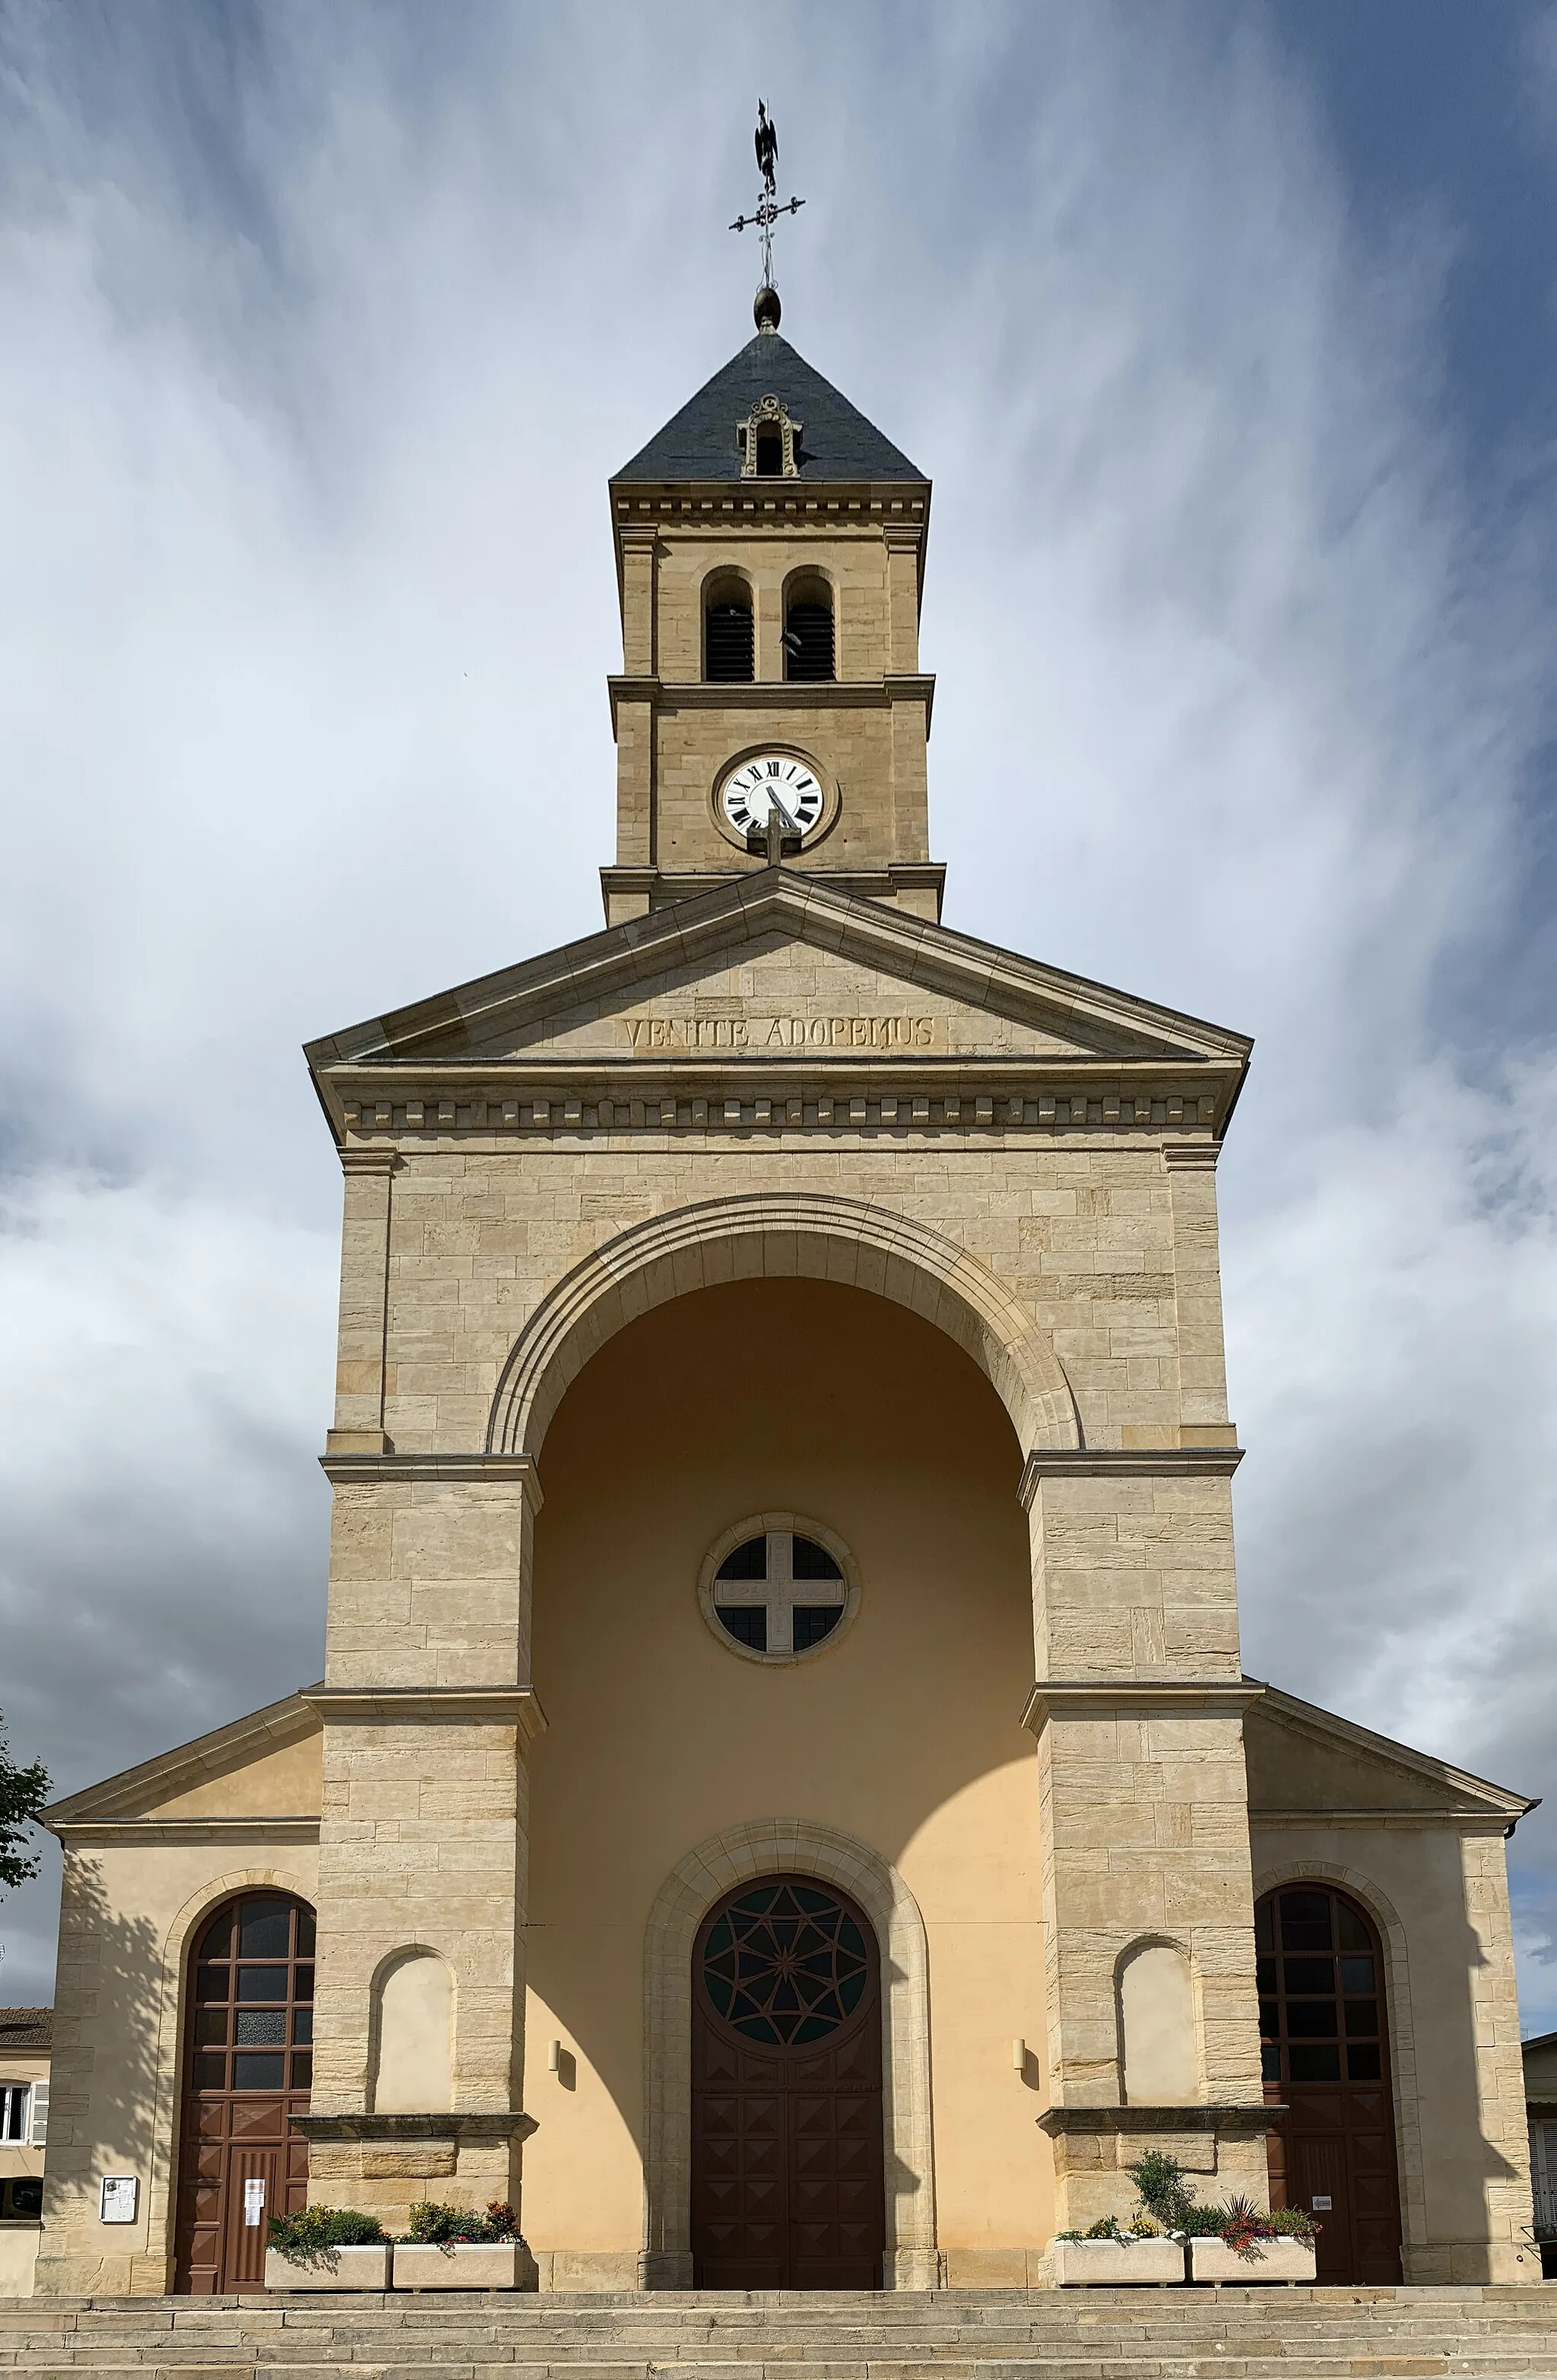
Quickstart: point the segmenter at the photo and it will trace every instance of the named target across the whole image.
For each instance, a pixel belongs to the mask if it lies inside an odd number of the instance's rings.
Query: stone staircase
[[[537,2296],[465,2293],[0,2301],[0,2373],[96,2373],[185,2380],[239,2369],[284,2380],[320,2380],[345,2366],[372,2380],[644,2380],[674,2368],[691,2380],[1367,2380],[1367,2375],[1527,2375],[1527,2380],[1557,2380],[1557,2284],[1502,2287],[1129,2289],[827,2295],[709,2292]]]

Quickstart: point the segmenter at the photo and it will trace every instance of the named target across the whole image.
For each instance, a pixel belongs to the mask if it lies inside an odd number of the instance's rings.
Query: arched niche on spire
[[[689,1206],[628,1228],[573,1268],[536,1308],[503,1366],[489,1415],[487,1452],[537,1455],[561,1396],[590,1357],[626,1323],[671,1298],[737,1279],[801,1277],[839,1282],[894,1300],[944,1330],[984,1371],[1006,1407],[1023,1450],[1079,1448],[1081,1441],[1074,1397],[1061,1363],[1031,1315],[987,1268],[936,1231],[863,1201],[811,1193],[758,1193]]]

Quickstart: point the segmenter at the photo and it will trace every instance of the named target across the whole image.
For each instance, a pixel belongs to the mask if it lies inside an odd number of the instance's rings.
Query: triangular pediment
[[[1250,1046],[1246,1038],[778,867],[689,899],[308,1046],[316,1072],[339,1064],[472,1064],[541,1058],[588,1061],[724,1053],[775,1057],[833,1052],[1156,1063],[1177,1067],[1200,1063],[1242,1072]]]
[[[1257,1827],[1262,1816],[1374,1813],[1398,1815],[1491,1818],[1506,1826],[1536,1805],[1524,1797],[1268,1685],[1247,1715],[1245,1731],[1250,1823]]]
[[[52,1831],[66,1833],[84,1828],[260,1823],[266,1820],[318,1821],[322,1801],[320,1714],[296,1693],[48,1805],[42,1817]]]

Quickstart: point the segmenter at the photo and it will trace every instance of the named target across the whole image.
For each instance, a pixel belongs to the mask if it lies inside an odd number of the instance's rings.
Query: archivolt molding
[[[927,1938],[919,1907],[898,1872],[869,1846],[844,1832],[800,1818],[754,1820],[708,1838],[679,1862],[658,1894],[646,1925],[645,1953],[645,2280],[650,2287],[691,2285],[691,1966],[697,1929],[714,1901],[743,1882],[772,1874],[797,1874],[838,1886],[858,1903],[875,1927],[881,1955],[884,2018],[884,2116],[887,2189],[886,2283],[909,2288],[935,2286],[935,2219],[931,2110]]]
[[[1253,1890],[1255,1900],[1288,1883],[1324,1882],[1351,1895],[1368,1912],[1378,1930],[1384,1951],[1394,2107],[1402,2204],[1404,2247],[1426,2248],[1430,2243],[1418,2097],[1418,2066],[1406,1931],[1397,1911],[1372,1878],[1347,1864],[1301,1859],[1270,1866],[1254,1875]]]
[[[801,1277],[842,1282],[899,1302],[944,1330],[980,1366],[1006,1406],[1023,1448],[1075,1449],[1081,1443],[1075,1402],[1063,1366],[1027,1310],[987,1268],[936,1231],[883,1208],[848,1197],[795,1192],[760,1193],[686,1206],[627,1229],[573,1269],[537,1305],[508,1356],[488,1423],[487,1452],[537,1454],[562,1393],[589,1359],[624,1324],[670,1298],[736,1279]]]

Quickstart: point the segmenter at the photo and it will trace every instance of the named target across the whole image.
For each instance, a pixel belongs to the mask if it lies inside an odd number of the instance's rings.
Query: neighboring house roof
[[[924,474],[777,333],[759,333],[696,393],[615,476],[615,482],[736,481],[742,476],[742,457],[736,438],[737,427],[764,395],[777,396],[803,431],[796,457],[800,479],[808,481],[923,481]]]
[[[53,2008],[48,2007],[0,2008],[0,2055],[6,2050],[47,2051],[52,2046]]]

